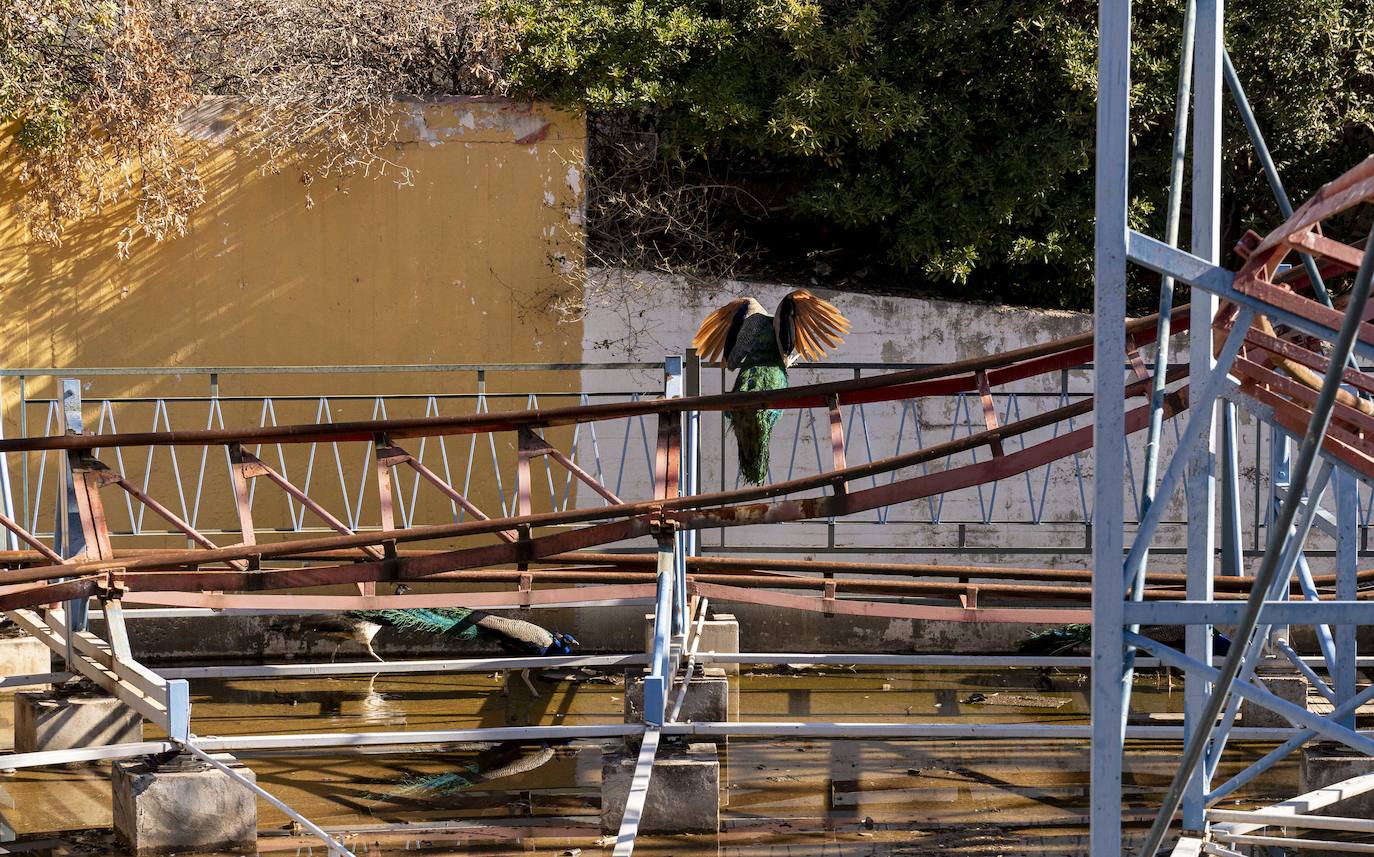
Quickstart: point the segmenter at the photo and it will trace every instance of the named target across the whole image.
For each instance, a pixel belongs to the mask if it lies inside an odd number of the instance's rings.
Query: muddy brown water
[[[640,837],[637,854],[807,857],[842,855],[1068,855],[1085,853],[1089,758],[1086,741],[968,740],[815,740],[731,739],[722,756],[721,836]],[[552,747],[475,747],[460,751],[244,758],[264,788],[325,828],[354,831],[345,841],[360,854],[593,854],[611,851],[599,829],[600,745],[594,741]],[[484,674],[401,675],[375,677],[203,680],[192,683],[193,729],[199,735],[476,728],[517,724],[580,725],[621,722],[623,683],[540,681],[541,697],[535,698],[516,680],[509,697],[500,694],[501,677]],[[1084,673],[1035,669],[831,669],[742,674],[731,678],[732,704],[739,720],[1086,723],[1089,689]],[[0,779],[0,852],[77,856],[118,852],[112,839],[108,764],[85,768],[22,771]],[[1177,743],[1136,741],[1128,749],[1123,808],[1134,836],[1142,831],[1178,761]],[[280,811],[259,802],[259,854],[325,855],[318,841],[299,835]],[[1139,676],[1132,706],[1137,715],[1168,723],[1182,708],[1182,684],[1149,673]],[[1264,804],[1297,792],[1296,763],[1279,765],[1238,796],[1240,805]],[[1269,745],[1234,743],[1223,776],[1260,757]],[[980,704],[970,700],[996,695],[1067,701],[1034,708]]]

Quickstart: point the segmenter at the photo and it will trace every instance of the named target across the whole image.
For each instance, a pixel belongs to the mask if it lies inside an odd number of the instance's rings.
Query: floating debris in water
[[[1070,699],[1061,697],[1051,697],[1033,694],[1016,694],[999,692],[989,695],[975,692],[961,702],[965,704],[1057,709],[1069,704]]]

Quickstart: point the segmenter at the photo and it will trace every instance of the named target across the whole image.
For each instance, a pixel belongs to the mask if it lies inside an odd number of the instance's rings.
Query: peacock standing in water
[[[573,636],[551,631],[529,622],[494,615],[483,611],[459,607],[441,608],[406,608],[348,611],[332,616],[313,617],[302,625],[304,630],[336,639],[335,656],[341,643],[351,640],[360,643],[374,660],[383,661],[372,647],[372,639],[384,628],[392,628],[405,632],[423,633],[461,640],[487,640],[496,642],[505,653],[517,657],[537,657],[569,655],[578,642]],[[540,696],[530,678],[528,668],[520,671],[523,679],[535,697]],[[403,584],[396,586],[396,595],[404,594],[409,588]],[[507,671],[503,692],[508,692],[510,675]]]
[[[716,361],[724,357],[727,369],[738,371],[732,391],[753,392],[783,389],[788,386],[787,370],[800,359],[819,360],[850,331],[850,323],[835,306],[801,288],[784,296],[771,316],[754,297],[741,297],[712,312],[702,323],[691,342],[704,361]],[[727,415],[737,442],[740,471],[745,482],[758,485],[769,480],[770,434],[782,411],[774,409],[737,409]]]

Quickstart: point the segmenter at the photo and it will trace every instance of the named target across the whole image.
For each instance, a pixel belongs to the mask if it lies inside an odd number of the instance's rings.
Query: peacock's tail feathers
[[[350,611],[344,614],[347,619],[364,621],[406,632],[426,634],[464,640],[489,639],[497,641],[508,652],[524,655],[567,654],[578,641],[568,635],[556,634],[528,621],[494,615],[483,611],[457,607]]]
[[[1024,653],[1051,655],[1057,655],[1071,650],[1079,646],[1091,644],[1092,629],[1090,624],[1073,623],[1032,634],[1018,649]]]
[[[427,775],[414,775],[403,780],[393,789],[386,793],[377,793],[375,799],[416,798],[429,799],[454,795],[470,789],[481,782],[480,771],[476,765],[465,765],[461,770]]]
[[[448,634],[466,639],[478,637],[477,622],[487,614],[463,608],[417,608],[362,611],[350,611],[346,616],[401,630],[440,635]]]
[[[394,798],[431,799],[454,796],[479,785],[532,771],[546,764],[555,757],[556,751],[549,745],[530,746],[517,744],[503,744],[481,754],[473,761],[460,766],[455,770],[436,774],[412,775],[401,781],[395,789],[385,795],[377,795],[378,799]]]
[[[779,410],[766,409],[762,410],[736,410],[727,414],[737,441],[740,472],[743,479],[750,484],[762,484],[768,480],[771,432],[781,415]],[[788,384],[786,371],[780,366],[756,366],[740,369],[734,387],[735,392],[754,392],[787,388]]]
[[[735,411],[729,414],[730,423],[737,442],[740,473],[745,482],[758,485],[767,482],[769,477],[771,431],[782,413],[777,410]]]

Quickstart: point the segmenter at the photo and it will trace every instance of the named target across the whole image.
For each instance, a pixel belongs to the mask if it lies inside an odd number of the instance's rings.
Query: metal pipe
[[[1222,405],[1223,426],[1222,486],[1224,490],[1222,500],[1222,539],[1221,576],[1213,581],[1214,589],[1228,581],[1240,582],[1244,569],[1244,552],[1242,538],[1239,483],[1240,479],[1239,450],[1236,422],[1237,407],[1234,402],[1227,400]]]
[[[878,576],[945,577],[994,580],[1072,581],[1091,583],[1094,572],[1084,569],[914,563],[864,562],[821,559],[710,556],[688,556],[688,571],[706,576],[718,570],[847,574]],[[529,559],[529,565],[607,566],[606,571],[630,568],[653,569],[657,560],[652,554],[579,551]],[[278,556],[278,561],[346,561],[357,558],[356,550],[323,550]],[[31,550],[0,552],[0,565],[25,566],[45,561],[45,555]],[[154,548],[119,548],[112,553],[116,559],[166,556],[167,550]],[[1250,579],[1225,576],[1215,578],[1215,588],[1235,592],[1249,592]],[[1184,573],[1151,571],[1148,578],[1152,583],[1181,586],[1187,582]],[[397,549],[396,556],[403,558],[429,557],[446,552],[438,549]],[[1337,574],[1317,574],[1311,578],[1319,588],[1337,586]],[[429,575],[430,581],[461,580],[466,571]],[[1357,571],[1356,582],[1374,583],[1374,567]],[[1295,595],[1301,591],[1296,581],[1290,589]]]
[[[1196,13],[1196,0],[1188,0],[1185,7],[1176,96],[1173,139],[1164,240],[1171,246],[1178,247],[1187,145]],[[1142,478],[1141,514],[1148,510],[1154,499],[1163,420],[1163,407],[1171,318],[1175,288],[1174,277],[1161,275],[1156,345],[1152,376],[1151,403],[1151,416],[1148,429]]]
[[[466,672],[487,672],[528,669],[553,669],[567,667],[622,667],[648,664],[648,656],[644,654],[624,654],[620,655],[515,658],[473,658],[449,660],[428,660],[300,663],[215,666],[173,667],[155,670],[163,678],[196,679],[212,679],[317,676]]]
[[[1374,844],[1335,841],[1315,840],[1306,838],[1266,836],[1247,834],[1216,834],[1217,838],[1227,843],[1239,845],[1250,845],[1297,850],[1320,850],[1326,853],[1335,852],[1374,854]]]
[[[1258,621],[1265,594],[1278,574],[1283,540],[1295,520],[1300,503],[1297,491],[1290,489],[1268,538],[1266,548],[1243,617],[1236,630],[1237,645],[1233,645],[1194,728],[1192,742],[1185,747],[1183,760],[1164,797],[1160,811],[1146,839],[1142,852],[1145,857],[1154,857],[1182,798],[1183,789],[1197,767],[1241,666],[1241,658]],[[1374,239],[1366,249],[1320,391],[1312,412],[1312,418],[1291,472],[1290,487],[1305,484],[1315,461],[1319,445],[1328,427],[1345,363],[1351,354],[1368,299],[1371,280],[1374,276]]]
[[[1287,640],[1278,640],[1275,645],[1278,649],[1294,666],[1320,694],[1333,704],[1337,702],[1336,693],[1302,658],[1291,646]]]
[[[686,697],[696,662],[704,624],[709,606],[709,599],[701,598],[697,604],[698,615],[694,633],[688,653],[679,688],[674,700],[671,711],[665,720],[668,722],[676,722],[680,713]]]
[[[1316,624],[1313,629],[1320,649],[1325,659],[1328,671],[1334,671],[1337,661],[1335,644],[1331,628],[1326,624]],[[1306,600],[1316,601],[1320,598],[1309,565],[1300,553],[1295,568],[1296,576]],[[1314,506],[1320,502],[1320,497],[1314,496],[1309,500]]]
[[[657,726],[663,725],[666,708],[667,693],[671,682],[670,647],[675,571],[674,567],[675,551],[675,540],[673,532],[659,534],[657,582],[657,594],[654,617],[652,654],[650,660],[650,674],[645,678],[643,694],[644,716],[645,722]]]
[[[1294,828],[1335,830],[1357,832],[1374,833],[1374,820],[1343,817],[1304,814],[1296,815],[1268,812],[1264,810],[1241,810],[1209,809],[1207,814],[1210,820],[1228,822],[1259,823],[1263,826],[1276,826]]]
[[[644,735],[645,726],[620,722],[586,726],[534,726],[494,727],[458,730],[336,733],[253,734],[196,738],[197,746],[208,752],[231,752],[241,756],[265,756],[283,753],[308,754],[331,748],[360,752],[370,749],[426,745],[457,746],[479,742],[534,741],[621,738]],[[956,740],[1015,739],[1084,741],[1092,734],[1090,724],[1032,724],[823,722],[700,722],[664,724],[662,734],[753,737],[827,737],[839,739],[909,739],[926,738]],[[39,767],[83,761],[121,758],[169,752],[179,747],[171,741],[152,741],[20,754],[0,754],[0,770]],[[1129,740],[1180,741],[1185,736],[1181,726],[1155,725],[1127,726],[1124,735]],[[1272,742],[1293,732],[1285,728],[1240,728],[1235,736],[1237,740]]]

